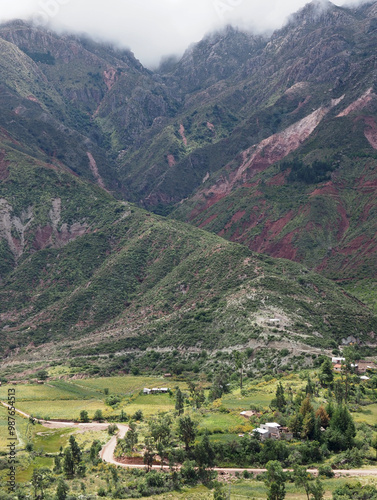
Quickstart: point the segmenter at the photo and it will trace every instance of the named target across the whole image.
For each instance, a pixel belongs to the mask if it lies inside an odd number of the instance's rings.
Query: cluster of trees
[[[308,184],[321,182],[329,179],[332,171],[336,168],[336,165],[332,163],[316,160],[312,163],[308,165],[303,163],[301,160],[297,159],[292,159],[294,160],[282,162],[280,166],[281,172],[290,169],[288,177],[288,182],[302,182]]]
[[[322,445],[331,451],[338,452],[353,448],[355,444],[356,429],[351,415],[347,407],[343,401],[336,403],[331,401],[325,406],[321,405],[315,410],[312,401],[315,386],[309,378],[306,388],[306,395],[298,394],[294,400],[290,390],[287,391],[289,400],[285,396],[286,393],[280,383],[276,392],[276,397],[271,404],[280,411],[280,422],[286,423],[289,428],[295,437],[307,440],[314,440]]]

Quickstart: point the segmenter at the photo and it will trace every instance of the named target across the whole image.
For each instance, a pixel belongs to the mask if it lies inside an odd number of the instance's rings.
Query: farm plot
[[[120,407],[122,409],[129,415],[133,415],[136,411],[141,410],[144,416],[148,417],[162,412],[166,412],[173,411],[175,407],[175,399],[168,394],[152,394],[150,395],[139,395],[134,399],[133,397],[131,402]]]
[[[98,398],[99,394],[86,388],[82,389],[74,384],[63,381],[53,381],[40,385],[31,384],[23,385],[18,385],[15,387],[16,395],[16,402],[25,401],[50,401],[61,400],[84,399],[91,399],[94,397]],[[0,400],[6,400],[8,387],[3,385],[0,389]]]
[[[52,419],[57,419],[70,420],[79,419],[80,413],[83,409],[88,412],[89,418],[93,418],[94,414],[96,410],[102,410],[104,417],[109,416],[115,412],[112,409],[105,405],[103,401],[98,399],[96,400],[47,400],[42,402],[40,401],[21,401],[17,404],[17,408],[31,415],[35,418],[43,419],[47,420]]]
[[[107,388],[111,394],[112,393],[122,395],[128,395],[140,391],[145,387],[149,388],[156,387],[166,387],[171,385],[172,383],[161,377],[125,376],[124,377],[118,376],[116,377],[106,377],[86,379],[74,381],[74,384],[79,387],[103,392]],[[174,386],[179,385],[183,385],[173,382]]]

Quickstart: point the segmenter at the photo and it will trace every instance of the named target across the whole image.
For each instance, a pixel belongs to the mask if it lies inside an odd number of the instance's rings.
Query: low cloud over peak
[[[104,2],[100,0],[18,0],[1,6],[0,21],[6,21],[14,18],[31,19],[39,23],[46,24],[56,30],[86,33],[97,39],[110,41],[122,47],[130,48],[145,66],[156,66],[161,58],[169,54],[181,54],[191,43],[199,41],[206,33],[229,24],[258,33],[274,30],[282,26],[291,14],[304,6],[308,0],[222,0],[108,0]],[[336,0],[336,5],[354,5],[367,2],[347,0]]]

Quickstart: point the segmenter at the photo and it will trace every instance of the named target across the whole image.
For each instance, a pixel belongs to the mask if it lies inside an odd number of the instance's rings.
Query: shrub
[[[318,472],[319,476],[330,478],[334,477],[334,473],[330,465],[321,465],[320,467],[319,465]]]
[[[106,497],[107,496],[106,491],[103,487],[100,487],[97,492],[98,496],[102,497]]]

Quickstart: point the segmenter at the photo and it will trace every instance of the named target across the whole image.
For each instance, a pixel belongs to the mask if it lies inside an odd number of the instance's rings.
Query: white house
[[[291,440],[293,436],[287,427],[283,427],[279,424],[275,422],[268,422],[264,424],[261,424],[259,428],[256,429],[252,432],[258,432],[260,435],[262,440],[268,439],[279,439],[283,438],[287,440]]]
[[[163,388],[156,388],[148,389],[149,392],[146,392],[146,389],[143,390],[144,394],[150,394],[150,393],[154,394],[165,393],[169,393],[170,389],[165,387]]]
[[[260,435],[262,441],[263,441],[268,438],[269,438],[269,431],[265,429],[261,428],[257,428],[252,432],[257,433]]]

